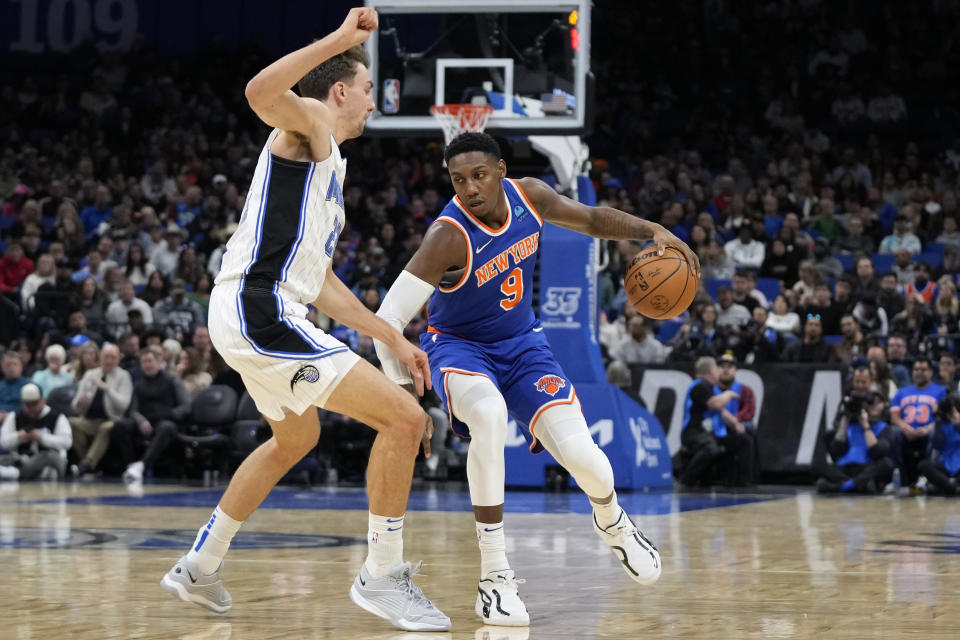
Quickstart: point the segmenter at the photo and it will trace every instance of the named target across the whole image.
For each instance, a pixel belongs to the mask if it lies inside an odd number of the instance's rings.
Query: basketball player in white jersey
[[[316,407],[347,415],[378,430],[367,472],[369,503],[368,555],[350,590],[352,601],[404,630],[434,631],[450,629],[450,622],[411,581],[418,570],[402,560],[402,529],[415,458],[422,440],[427,454],[432,425],[414,398],[386,379],[378,370],[306,320],[307,306],[311,304],[335,320],[386,343],[415,376],[418,394],[431,384],[425,353],[406,342],[401,333],[368,310],[331,271],[331,259],[344,223],[342,188],[346,165],[337,145],[360,134],[374,105],[367,57],[361,45],[378,25],[378,16],[372,8],[353,8],[337,31],[268,65],[248,83],[245,93],[251,107],[273,129],[260,155],[239,227],[228,243],[221,270],[211,296],[209,325],[211,340],[226,362],[241,374],[248,391],[272,427],[273,435],[241,464],[208,522],[200,530],[192,547],[163,578],[162,585],[171,594],[222,613],[233,604],[220,579],[221,561],[238,529],[289,469],[315,446],[321,431]],[[299,82],[300,97],[290,89]]]

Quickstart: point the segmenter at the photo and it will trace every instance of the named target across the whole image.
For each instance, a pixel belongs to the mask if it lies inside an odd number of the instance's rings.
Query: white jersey
[[[348,347],[307,321],[307,305],[318,297],[344,222],[342,190],[346,164],[331,136],[332,154],[322,162],[297,162],[278,157],[269,150],[279,131],[274,129],[261,152],[239,225],[226,247],[216,285],[211,294],[209,321],[210,337],[219,354],[239,374],[261,413],[273,420],[282,420],[288,411],[300,415],[312,405],[321,406],[359,358]]]
[[[321,162],[292,161],[272,154],[270,148],[280,130],[275,129],[268,137],[259,158],[238,227],[227,244],[220,272],[216,279],[217,286],[231,280],[240,280],[240,290],[250,287],[271,290],[279,297],[305,305],[314,301],[320,292],[344,223],[344,210],[342,190],[347,165],[331,135],[331,154]]]

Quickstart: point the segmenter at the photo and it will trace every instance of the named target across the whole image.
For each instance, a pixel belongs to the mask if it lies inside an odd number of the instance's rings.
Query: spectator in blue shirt
[[[881,418],[885,407],[885,397],[876,391],[865,394],[853,393],[845,398],[839,425],[828,445],[828,450],[835,463],[821,466],[818,470],[817,490],[822,493],[848,492],[877,493],[884,487],[892,475],[894,464],[890,457],[891,447],[891,431]]]
[[[80,213],[80,219],[83,224],[85,233],[88,238],[96,234],[101,224],[107,222],[112,215],[113,208],[110,204],[111,200],[111,194],[109,188],[102,184],[97,187],[94,203],[84,208]]]
[[[917,464],[926,453],[930,435],[935,428],[938,405],[946,398],[946,391],[943,386],[932,383],[933,367],[931,363],[926,357],[920,356],[914,361],[912,370],[913,384],[900,389],[893,398],[890,409],[891,423],[899,430],[892,456],[901,470],[903,483],[913,485],[918,481]]]

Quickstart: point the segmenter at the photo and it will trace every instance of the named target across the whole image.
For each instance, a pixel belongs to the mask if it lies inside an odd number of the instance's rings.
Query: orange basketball
[[[673,248],[667,248],[661,256],[654,245],[643,250],[634,257],[627,270],[624,284],[628,300],[639,313],[651,319],[663,320],[672,318],[684,312],[692,302],[697,292],[697,280],[693,269],[681,252]]]

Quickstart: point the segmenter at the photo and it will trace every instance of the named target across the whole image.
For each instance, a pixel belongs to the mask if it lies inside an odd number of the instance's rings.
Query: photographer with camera
[[[960,399],[956,396],[949,396],[939,405],[937,415],[938,421],[933,435],[931,450],[927,458],[919,462],[918,471],[935,487],[947,495],[957,495],[958,479],[960,472]]]
[[[839,424],[828,444],[828,450],[835,463],[818,465],[817,491],[823,493],[879,493],[892,476],[894,463],[890,456],[892,431],[883,419],[886,403],[883,395],[874,391],[858,392],[856,388],[863,386],[863,380],[867,379],[866,386],[869,390],[869,368],[861,368],[854,371],[855,387],[851,394],[844,398]]]

